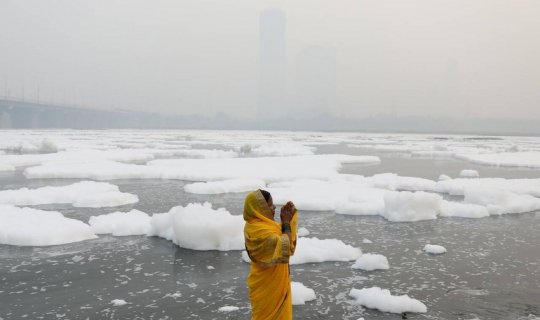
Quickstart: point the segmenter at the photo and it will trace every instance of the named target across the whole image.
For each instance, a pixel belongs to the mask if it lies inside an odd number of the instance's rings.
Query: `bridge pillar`
[[[0,129],[11,129],[12,127],[12,122],[10,113],[6,110],[2,110],[1,112],[0,110]]]

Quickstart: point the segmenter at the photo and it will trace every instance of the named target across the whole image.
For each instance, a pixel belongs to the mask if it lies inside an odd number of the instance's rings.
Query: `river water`
[[[386,256],[390,264],[390,270],[369,272],[351,269],[352,262],[327,262],[291,266],[291,278],[315,290],[318,299],[294,307],[294,319],[400,319],[399,315],[370,310],[354,304],[348,294],[351,289],[376,286],[391,290],[392,294],[406,294],[427,304],[428,312],[424,314],[408,314],[408,319],[536,319],[540,314],[540,212],[487,217],[479,219],[447,218],[409,223],[389,222],[378,216],[351,216],[325,212],[300,211],[300,224],[311,232],[310,236],[339,239],[368,253],[378,253]],[[249,319],[250,313],[246,282],[249,265],[241,261],[241,252],[197,251],[184,249],[162,238],[141,236],[117,237],[104,235],[94,240],[49,247],[21,247],[0,245],[0,319]],[[90,216],[116,211],[127,211],[133,208],[149,213],[167,212],[172,207],[189,203],[209,201],[216,207],[223,207],[234,214],[241,214],[245,194],[199,195],[184,193],[183,186],[188,182],[171,180],[115,180],[121,191],[137,194],[140,200],[138,204],[106,209],[73,208],[69,205],[43,205],[36,208],[60,211],[66,216],[87,222]],[[458,160],[414,158],[391,154],[379,154],[382,161],[379,165],[345,165],[341,172],[368,175],[385,172],[435,179],[442,173],[456,175],[462,168],[477,169],[483,177],[540,178],[540,170],[503,168],[473,165]],[[0,174],[0,189],[69,184],[74,180],[26,180],[20,171]],[[366,154],[360,150],[338,145],[319,148],[318,153]],[[426,243],[443,244],[448,251],[445,255],[432,256],[421,252]],[[236,306],[240,308],[237,312],[225,313],[217,311],[221,306]],[[121,307],[111,306],[112,299],[123,299],[129,303]],[[372,244],[361,243],[364,238],[371,239]]]

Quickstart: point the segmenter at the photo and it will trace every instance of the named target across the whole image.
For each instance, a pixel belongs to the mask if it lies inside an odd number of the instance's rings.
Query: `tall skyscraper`
[[[259,104],[258,115],[268,115],[273,117],[285,115],[286,93],[286,42],[285,38],[286,24],[286,17],[284,12],[276,9],[270,9],[262,12],[260,16],[260,52],[259,97]]]

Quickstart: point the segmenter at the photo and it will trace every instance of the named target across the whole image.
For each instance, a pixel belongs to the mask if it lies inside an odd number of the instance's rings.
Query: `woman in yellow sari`
[[[258,190],[248,194],[245,201],[243,216],[246,222],[244,230],[246,249],[251,261],[251,267],[248,279],[249,294],[252,308],[252,320],[287,320],[292,319],[292,305],[289,266],[289,259],[294,253],[296,242],[296,233],[298,216],[292,202],[288,202],[281,210],[281,223],[276,223],[274,219],[275,209],[271,195],[267,191]]]

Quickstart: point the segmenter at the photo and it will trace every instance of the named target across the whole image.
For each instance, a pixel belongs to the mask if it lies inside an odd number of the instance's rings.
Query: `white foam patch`
[[[482,189],[467,187],[464,192],[465,196],[464,201],[470,203],[485,206],[491,215],[498,215],[512,213],[532,212],[533,211],[540,210],[540,199],[536,197],[526,194],[516,194],[516,193],[491,187],[486,187]]]
[[[369,185],[373,187],[390,190],[407,191],[430,191],[435,190],[436,182],[432,180],[422,178],[412,177],[399,176],[393,173],[384,173],[382,174],[378,174],[371,177],[365,178],[365,182]]]
[[[439,213],[442,202],[442,197],[438,195],[424,192],[389,192],[384,195],[385,205],[385,210],[383,215],[387,220],[392,221],[404,222],[405,221],[418,221],[423,220],[436,219]]]
[[[239,192],[245,192],[263,188],[267,185],[265,183],[263,180],[255,179],[232,179],[228,180],[205,182],[198,182],[190,184],[185,185],[184,189],[186,192],[198,194],[217,194]]]
[[[381,214],[384,210],[384,190],[377,189],[366,187],[363,178],[359,176],[355,177],[340,175],[328,181],[321,180],[307,179],[275,183],[268,186],[267,189],[272,195],[275,204],[284,204],[290,200],[294,201],[296,207],[300,210],[329,211],[335,211],[338,213],[364,215],[374,215]]]
[[[447,217],[453,217],[476,218],[480,218],[489,216],[490,214],[487,208],[484,206],[474,204],[453,202],[444,200],[441,202],[440,216]]]
[[[438,245],[436,245],[426,244],[423,249],[426,253],[435,254],[442,254],[447,252],[446,248],[442,246]]]
[[[458,195],[465,196],[465,189],[474,190],[474,189],[479,190],[487,188],[493,188],[508,191],[519,194],[528,194],[536,197],[540,197],[540,179],[515,179],[493,178],[481,178],[477,179],[454,179],[446,181],[441,181],[437,182],[435,189],[436,192],[445,193],[453,195]]]
[[[303,227],[299,227],[301,228],[298,228],[297,232],[297,236],[300,237],[305,237],[309,235],[310,234],[309,230]]]
[[[219,312],[231,312],[239,310],[239,307],[233,306],[223,306],[218,309]]]
[[[0,155],[0,163],[5,163],[16,167],[23,166],[49,165],[53,166],[57,166],[75,164],[89,164],[104,161],[117,161],[121,162],[144,161],[154,159],[154,153],[138,149],[123,149],[101,150],[84,149],[82,150],[75,150],[44,154]]]
[[[137,210],[132,210],[128,212],[117,212],[96,216],[91,216],[89,220],[89,224],[94,232],[97,234],[111,234],[114,236],[146,235],[150,228],[150,217],[144,212]]]
[[[190,158],[212,159],[229,158],[234,158],[238,156],[237,152],[232,150],[206,149],[186,149],[184,150],[176,150],[174,153],[175,156],[180,156]]]
[[[316,148],[312,147],[309,147],[299,143],[287,142],[271,142],[254,147],[251,147],[249,154],[260,156],[292,156],[309,155],[313,155]]]
[[[449,176],[444,174],[441,174],[438,179],[438,181],[446,181],[451,180],[453,179]]]
[[[30,205],[38,205],[58,203],[70,203],[76,207],[92,207],[94,208],[119,206],[138,202],[138,197],[132,194],[120,192],[118,186],[107,183],[88,181],[83,181],[74,184],[58,187],[54,186],[50,186],[33,189],[24,188],[15,190],[6,190],[0,191],[0,204],[19,205],[17,206]]]
[[[228,211],[223,208],[213,209],[211,204],[207,202],[203,204],[197,203],[191,203],[184,207],[180,206],[172,208],[169,212],[161,214],[154,214],[151,218],[149,236],[158,236],[172,241],[179,246],[185,248],[195,250],[218,250],[222,251],[235,250],[241,250],[245,248],[243,232],[244,224],[243,217],[239,215],[233,216]]]
[[[305,286],[303,283],[299,282],[292,281],[291,283],[292,299],[292,304],[295,305],[304,305],[306,301],[311,301],[316,299],[316,295],[314,290]]]
[[[111,304],[114,306],[122,306],[127,304],[127,302],[125,300],[121,299],[115,299],[111,301]]]
[[[427,312],[427,307],[421,302],[406,295],[395,296],[391,294],[389,290],[378,287],[370,287],[372,288],[352,289],[348,295],[354,298],[356,303],[371,309],[376,309],[383,312],[397,313],[410,312],[423,313]]]
[[[290,260],[290,264],[295,265],[295,264],[316,263],[330,261],[349,261],[357,259],[362,253],[360,249],[351,246],[344,243],[340,240],[334,239],[319,239],[315,237],[311,238],[303,237],[297,238],[297,247],[295,253]]]
[[[371,156],[323,155],[313,155],[311,156],[285,157],[277,157],[218,159],[180,159],[158,160],[151,161],[148,165],[138,165],[107,161],[89,163],[85,164],[67,164],[59,165],[49,164],[28,168],[23,172],[27,178],[86,178],[96,180],[131,179],[176,179],[194,181],[210,181],[236,179],[259,179],[269,182],[306,178],[328,179],[337,175],[342,163],[378,163],[381,159]]]
[[[379,270],[385,270],[389,269],[389,263],[387,259],[384,255],[366,253],[368,254],[362,254],[356,261],[352,266],[353,269],[361,269],[366,271]]]
[[[499,153],[492,153],[470,154],[460,154],[456,156],[457,158],[471,162],[479,164],[488,165],[510,167],[519,167],[540,168],[540,152],[501,152]]]
[[[15,167],[9,164],[0,163],[0,172],[15,171]]]
[[[64,217],[60,212],[39,210],[28,208],[22,208],[5,205],[0,205],[0,243],[5,244],[21,246],[44,246],[64,244],[97,238],[96,237],[89,225],[77,220]]]
[[[0,148],[6,150],[22,154],[31,153],[53,153],[58,152],[60,148],[58,146],[56,142],[48,138],[42,139],[25,139],[18,141],[9,141],[5,144],[0,145]]]
[[[297,239],[297,244],[295,254],[290,258],[289,263],[293,265],[309,263],[318,263],[330,261],[351,261],[357,259],[362,253],[359,248],[355,248],[336,239],[323,239],[301,237]],[[251,261],[246,251],[242,251],[242,260],[246,262],[251,262]]]
[[[460,177],[471,178],[477,178],[480,176],[478,172],[479,171],[468,169],[464,169],[466,170],[461,170],[459,175]]]
[[[318,180],[297,180],[270,184],[267,190],[271,192],[275,204],[283,204],[290,200],[294,201],[295,205],[299,210],[328,211],[334,211],[339,214],[360,215],[379,215],[391,221],[415,221],[435,219],[439,216],[446,217],[458,217],[477,218],[489,216],[489,211],[486,205],[492,205],[496,203],[476,199],[477,204],[471,200],[467,203],[444,201],[440,195],[426,192],[390,191],[366,186],[366,178],[341,175],[328,181]],[[535,199],[530,199],[522,204],[522,210],[535,208]]]

